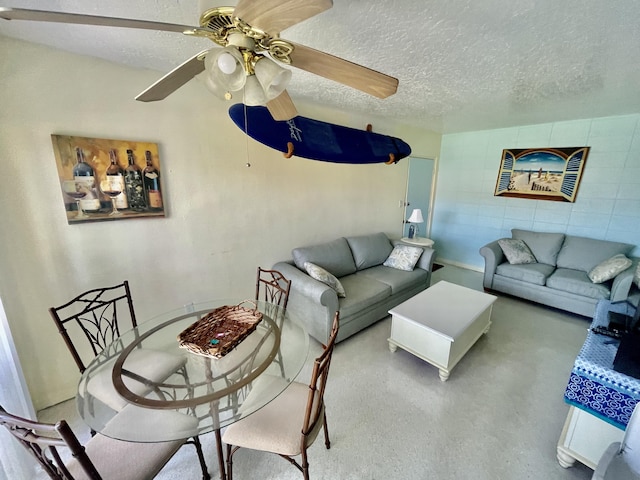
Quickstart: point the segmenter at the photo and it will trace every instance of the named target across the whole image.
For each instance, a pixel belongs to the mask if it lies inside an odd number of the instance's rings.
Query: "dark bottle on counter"
[[[160,172],[153,166],[151,153],[148,149],[145,154],[146,158],[146,166],[143,172],[143,181],[148,207],[152,210],[162,210],[163,206],[160,182]]]
[[[77,162],[73,169],[74,182],[76,182],[77,188],[84,192],[85,196],[80,201],[80,206],[84,212],[98,212],[100,209],[100,200],[96,188],[96,181],[94,171],[94,169],[86,162],[82,148],[76,146],[76,156]]]
[[[129,149],[127,150],[128,160],[128,165],[125,170],[125,190],[130,210],[131,209],[138,212],[146,211],[147,207],[147,204],[145,196],[141,170],[135,163],[133,151]]]
[[[117,152],[112,148],[109,153],[110,159],[110,164],[106,171],[106,175],[111,187],[110,190],[122,192],[115,197],[115,204],[118,209],[128,209],[128,202],[125,190],[124,171],[117,162]]]

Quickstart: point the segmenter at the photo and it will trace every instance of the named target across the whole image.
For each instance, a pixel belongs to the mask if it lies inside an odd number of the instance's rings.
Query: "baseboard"
[[[434,263],[449,265],[474,271],[482,273],[485,272],[483,268],[473,265],[466,264],[438,257]]]

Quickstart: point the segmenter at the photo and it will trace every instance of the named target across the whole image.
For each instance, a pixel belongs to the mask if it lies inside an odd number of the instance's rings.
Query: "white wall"
[[[133,101],[134,96],[160,77],[161,73],[134,69],[0,37],[0,178],[0,292],[33,400],[37,410],[73,396],[79,375],[47,311],[87,289],[129,280],[139,319],[187,304],[212,298],[253,296],[256,269],[290,257],[291,248],[347,235],[382,231],[397,237],[401,231],[398,201],[405,197],[407,162],[392,165],[339,165],[283,156],[246,137],[227,117],[228,104],[213,98],[196,80],[161,102],[146,104]],[[67,225],[50,137],[51,133],[115,139],[145,140],[158,143],[167,217]],[[415,128],[306,105],[297,105],[302,115],[360,128],[371,122],[375,131],[397,136],[408,142],[418,156],[436,157],[441,136]],[[247,152],[252,167],[246,168]]]
[[[640,115],[622,116],[543,124],[524,127],[462,133],[443,136],[432,237],[436,240],[438,254],[441,259],[481,269],[485,266],[478,251],[486,243],[504,237],[510,237],[512,228],[532,229],[539,231],[562,232],[582,236],[620,241],[640,246]],[[575,203],[499,197],[493,196],[503,148],[571,147],[586,146],[591,147]],[[635,248],[633,255],[640,256],[640,248]]]

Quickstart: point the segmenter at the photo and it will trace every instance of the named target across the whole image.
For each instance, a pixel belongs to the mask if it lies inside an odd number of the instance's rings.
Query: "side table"
[[[433,247],[434,243],[434,241],[428,238],[421,237],[407,238],[409,237],[405,237],[401,238],[402,242],[414,245],[416,245],[428,247]]]

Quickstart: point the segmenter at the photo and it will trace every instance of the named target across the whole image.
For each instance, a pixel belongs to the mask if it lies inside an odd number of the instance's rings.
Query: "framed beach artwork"
[[[495,189],[494,196],[502,196],[556,201],[575,202],[581,178],[586,162],[590,147],[565,147],[561,148],[507,149],[503,150],[501,164]]]
[[[99,221],[129,219],[143,217],[161,217],[165,216],[160,179],[160,162],[157,144],[148,142],[91,138],[73,136],[51,135],[60,184],[62,198],[68,223],[72,224]]]

